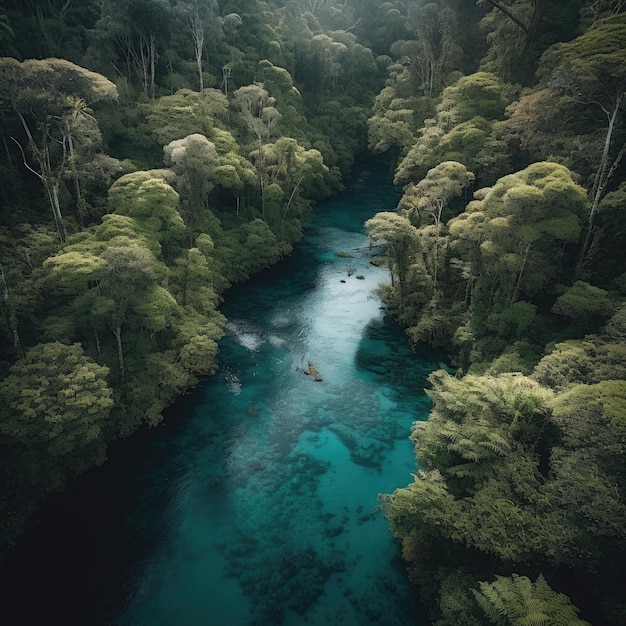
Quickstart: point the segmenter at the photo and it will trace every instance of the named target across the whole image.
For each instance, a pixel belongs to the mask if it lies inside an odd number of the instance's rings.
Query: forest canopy
[[[413,482],[380,499],[401,549],[436,626],[480,626],[488,624],[620,624],[626,609],[619,582],[624,575],[626,540],[624,489],[626,231],[623,212],[625,204],[626,4],[620,0],[390,0],[267,0],[112,0],[69,3],[62,0],[20,0],[0,10],[0,515],[3,543],[13,542],[36,503],[85,470],[104,461],[110,442],[160,422],[164,407],[217,369],[217,355],[226,320],[219,309],[227,288],[289,255],[314,204],[339,190],[358,159],[371,152],[389,155],[402,196],[396,210],[378,213],[365,224],[372,240],[382,244],[391,282],[380,289],[384,303],[415,345],[424,342],[447,351],[457,371],[432,373],[430,420],[416,423],[412,436],[419,464]]]

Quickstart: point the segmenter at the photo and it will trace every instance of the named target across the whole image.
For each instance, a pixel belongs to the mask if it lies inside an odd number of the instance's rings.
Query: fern
[[[472,590],[475,598],[478,604],[485,614],[488,619],[494,624],[506,624],[508,621],[501,619],[506,616],[506,609],[498,591],[495,586],[485,582],[481,582],[480,587],[481,591]]]
[[[480,582],[480,591],[473,590],[475,599],[487,618],[494,624],[501,626],[591,626],[586,622],[578,617],[578,610],[566,595],[552,590],[541,574],[534,584],[526,577],[512,573],[511,577],[496,576],[494,583]]]

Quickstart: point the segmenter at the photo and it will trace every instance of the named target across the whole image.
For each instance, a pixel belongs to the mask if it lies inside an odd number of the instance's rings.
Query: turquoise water
[[[377,508],[377,494],[408,484],[416,461],[408,437],[413,420],[426,418],[427,401],[421,392],[428,372],[439,365],[430,353],[421,358],[410,350],[399,330],[385,317],[374,289],[387,279],[387,271],[369,264],[371,253],[362,223],[378,211],[392,209],[397,201],[385,162],[376,163],[374,168],[360,173],[348,192],[320,206],[292,260],[227,294],[228,333],[220,350],[220,373],[202,389],[193,413],[175,440],[157,443],[168,448],[168,466],[152,468],[141,478],[148,485],[132,525],[139,535],[158,517],[161,529],[146,560],[133,571],[131,597],[116,623],[127,625],[341,624],[347,626],[422,624],[399,557],[399,548]],[[324,380],[305,374],[311,362]],[[173,477],[168,474],[168,467],[181,468]]]
[[[380,210],[392,210],[398,201],[387,162],[374,160],[352,180],[348,191],[318,206],[293,257],[227,293],[224,311],[230,322],[220,349],[220,373],[167,412],[165,426],[125,444],[123,451],[63,495],[42,524],[48,534],[35,527],[13,559],[26,600],[13,600],[20,614],[38,605],[48,620],[62,619],[65,624],[118,624],[122,626],[267,626],[271,625],[424,626],[428,623],[416,601],[416,590],[408,584],[399,548],[378,508],[377,496],[409,483],[417,462],[408,437],[413,421],[427,418],[428,402],[422,391],[429,372],[439,367],[439,355],[427,350],[412,351],[401,331],[386,317],[374,290],[389,278],[386,269],[374,267],[362,223]],[[309,362],[319,371],[321,382],[308,373]],[[19,598],[12,588],[5,595]]]

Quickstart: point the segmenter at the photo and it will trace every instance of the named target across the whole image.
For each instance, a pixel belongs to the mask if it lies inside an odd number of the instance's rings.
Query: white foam
[[[263,341],[259,334],[246,329],[242,323],[235,321],[229,321],[226,325],[226,329],[234,340],[242,346],[251,351],[256,351]]]

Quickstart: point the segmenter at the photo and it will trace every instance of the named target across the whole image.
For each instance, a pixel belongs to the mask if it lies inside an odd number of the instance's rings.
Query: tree
[[[154,291],[157,279],[155,259],[150,251],[139,243],[135,241],[119,238],[112,241],[102,253],[101,258],[106,264],[104,273],[100,281],[100,289],[106,300],[103,304],[105,308],[108,325],[115,338],[116,343],[120,378],[124,380],[125,372],[125,362],[122,335],[123,326],[129,321],[130,314],[146,300]]]
[[[20,142],[15,139],[22,153],[24,166],[41,181],[46,191],[60,239],[65,241],[66,233],[61,212],[60,189],[65,171],[73,154],[78,131],[77,123],[72,123],[72,113],[76,102],[94,103],[103,100],[114,100],[117,96],[116,86],[104,77],[67,61],[60,59],[28,60],[21,63],[11,58],[0,59],[0,108],[5,112],[10,111],[17,116],[25,136],[28,148],[36,162],[38,170],[29,165]]]
[[[397,280],[400,288],[400,302],[403,303],[406,292],[406,283],[410,260],[418,236],[417,230],[406,217],[390,212],[381,212],[365,223],[371,241],[384,240],[388,246],[388,251],[391,262],[390,268],[392,281]]]
[[[422,463],[428,468],[438,468],[445,477],[457,479],[466,494],[473,482],[487,479],[509,454],[519,453],[519,443],[535,451],[546,444],[542,440],[547,434],[545,427],[549,417],[547,404],[553,395],[548,390],[526,377],[512,374],[501,375],[497,377],[468,375],[460,380],[441,371],[431,374],[432,389],[427,392],[434,403],[428,427],[416,429],[412,437],[416,443],[416,450]]]
[[[411,6],[409,11],[408,25],[415,33],[416,40],[411,47],[410,59],[413,71],[419,76],[424,94],[430,98],[440,92],[445,74],[453,68],[461,55],[461,50],[455,42],[458,38],[458,25],[457,14],[451,8],[438,3],[432,2],[421,6]]]
[[[108,368],[98,365],[84,355],[82,348],[79,344],[66,345],[56,342],[37,345],[27,351],[26,355],[12,366],[6,379],[0,383],[0,396],[9,409],[0,423],[0,432],[27,448],[31,448],[34,464],[38,453],[61,458],[72,473],[103,461],[107,440],[110,435],[108,420],[113,404],[112,393],[107,383]],[[45,460],[41,458],[40,463],[45,466]]]
[[[557,162],[565,165],[582,176],[582,180],[586,181],[594,170],[596,163],[595,155],[600,147],[596,131],[588,132],[587,119],[581,115],[582,111],[576,103],[566,98],[552,87],[540,85],[536,89],[523,92],[518,100],[507,107],[507,119],[500,124],[497,130],[500,137],[512,145],[518,145],[522,152],[522,157],[530,161],[544,160]]]
[[[96,25],[95,44],[92,48],[100,48],[94,53],[100,55],[102,50],[110,49],[114,57],[120,56],[125,68],[128,79],[132,81],[132,74],[136,76],[140,83],[144,94],[152,99],[156,97],[156,78],[159,49],[169,34],[167,26],[171,13],[170,3],[165,0],[105,0],[102,5],[102,16]]]
[[[261,154],[262,146],[271,135],[273,130],[282,116],[274,106],[276,101],[264,87],[260,82],[242,87],[236,90],[233,95],[233,102],[235,106],[241,114],[245,123],[258,140],[259,154]]]
[[[242,87],[234,91],[233,104],[240,112],[249,130],[256,136],[258,143],[258,151],[257,168],[261,190],[261,202],[263,215],[265,215],[265,206],[267,183],[265,175],[265,167],[263,153],[263,146],[270,136],[282,116],[274,106],[276,101],[262,85],[259,83]]]
[[[558,297],[551,310],[554,313],[570,318],[575,321],[588,322],[592,320],[597,323],[597,319],[605,319],[609,317],[613,311],[613,304],[609,299],[607,291],[583,281],[576,281],[565,293]]]
[[[271,207],[268,199],[264,207],[264,218],[268,224],[281,239],[288,242],[299,238],[302,219],[309,209],[311,200],[321,199],[331,192],[327,181],[329,171],[324,163],[321,153],[315,149],[305,150],[295,139],[284,137],[273,143],[264,145],[258,166],[264,170],[264,179],[268,189],[273,188],[275,203]]]
[[[585,261],[592,235],[598,207],[626,149],[626,144],[615,154],[612,150],[616,125],[619,115],[623,108],[626,91],[626,15],[622,14],[596,23],[582,35],[571,41],[553,46],[542,56],[540,72],[551,87],[582,107],[597,107],[605,117],[604,138],[593,183],[589,193],[591,205],[588,217],[586,230],[578,261],[578,271]]]
[[[201,134],[193,134],[181,139],[175,140],[163,147],[166,165],[171,166],[177,176],[176,185],[181,195],[189,232],[192,237],[199,230],[208,232],[206,221],[202,219],[202,212],[210,211],[207,203],[209,194],[214,186],[212,179],[217,163],[217,152],[214,144]]]
[[[219,130],[223,128],[228,114],[228,99],[217,89],[205,89],[203,95],[189,89],[180,89],[175,94],[158,98],[148,110],[147,117],[150,131],[156,140],[161,146],[190,135],[198,133],[204,135],[211,140],[215,140]]]
[[[602,19],[621,13],[626,7],[624,0],[586,0],[580,10],[581,18],[581,22],[590,22],[594,24]]]
[[[484,18],[481,25],[489,31],[487,38],[490,48],[482,64],[483,68],[495,72],[506,82],[528,84],[532,82],[537,60],[545,48],[552,43],[560,41],[567,41],[577,34],[578,24],[578,0],[568,3],[555,3],[548,0],[481,0],[481,4],[495,7]]]
[[[200,96],[204,95],[204,80],[203,61],[205,53],[205,39],[207,39],[207,33],[209,42],[215,45],[222,31],[221,19],[219,17],[219,7],[216,0],[210,0],[201,2],[198,0],[191,2],[182,3],[182,10],[188,21],[191,33],[193,44],[195,61],[197,66]]]
[[[454,216],[449,205],[466,191],[475,180],[475,176],[463,164],[452,161],[446,161],[429,170],[424,179],[416,183],[409,183],[404,189],[404,193],[398,205],[398,209],[406,214],[416,226],[427,223],[434,218],[434,213],[438,214],[438,219],[446,222]],[[448,209],[445,213],[442,209]]]
[[[444,89],[441,102],[437,105],[435,118],[426,121],[415,142],[397,167],[394,183],[403,185],[421,180],[428,171],[443,161],[458,161],[476,174],[479,179],[489,178],[494,170],[499,173],[508,159],[508,149],[493,136],[494,122],[503,116],[507,101],[501,81],[494,74],[479,72],[459,79],[455,84]],[[501,161],[494,164],[494,159]]]
[[[420,97],[404,94],[404,88],[409,81],[408,69],[394,64],[388,67],[391,84],[384,87],[375,99],[373,114],[368,120],[368,146],[375,153],[383,153],[393,146],[400,149],[402,153],[406,153],[412,146],[419,129],[427,118],[431,118],[434,112],[432,101],[424,96]]]
[[[424,179],[416,184],[410,184],[405,187],[403,196],[397,208],[406,215],[416,227],[423,226],[433,222],[435,227],[433,248],[432,252],[433,262],[432,278],[433,282],[433,291],[437,293],[438,277],[438,270],[440,259],[440,243],[442,228],[451,217],[449,206],[450,202],[460,195],[475,179],[474,175],[461,164],[453,161],[445,161],[429,171]],[[423,235],[427,232],[424,228]]]
[[[121,177],[109,188],[108,199],[109,209],[119,215],[128,216],[134,219],[140,232],[145,236],[153,251],[158,255],[162,253],[168,259],[176,256],[182,244],[185,232],[185,224],[178,211],[179,195],[164,179],[167,175],[167,171],[138,171]]]
[[[503,177],[492,187],[478,191],[464,213],[451,220],[447,225],[456,250],[464,260],[469,261],[473,267],[472,274],[477,278],[471,302],[475,329],[479,329],[488,316],[510,306],[520,298],[531,298],[546,289],[559,271],[559,259],[563,245],[578,240],[587,205],[585,190],[573,181],[571,172],[564,167],[553,163],[536,163],[520,172]],[[471,242],[470,248],[465,248],[465,242]]]

